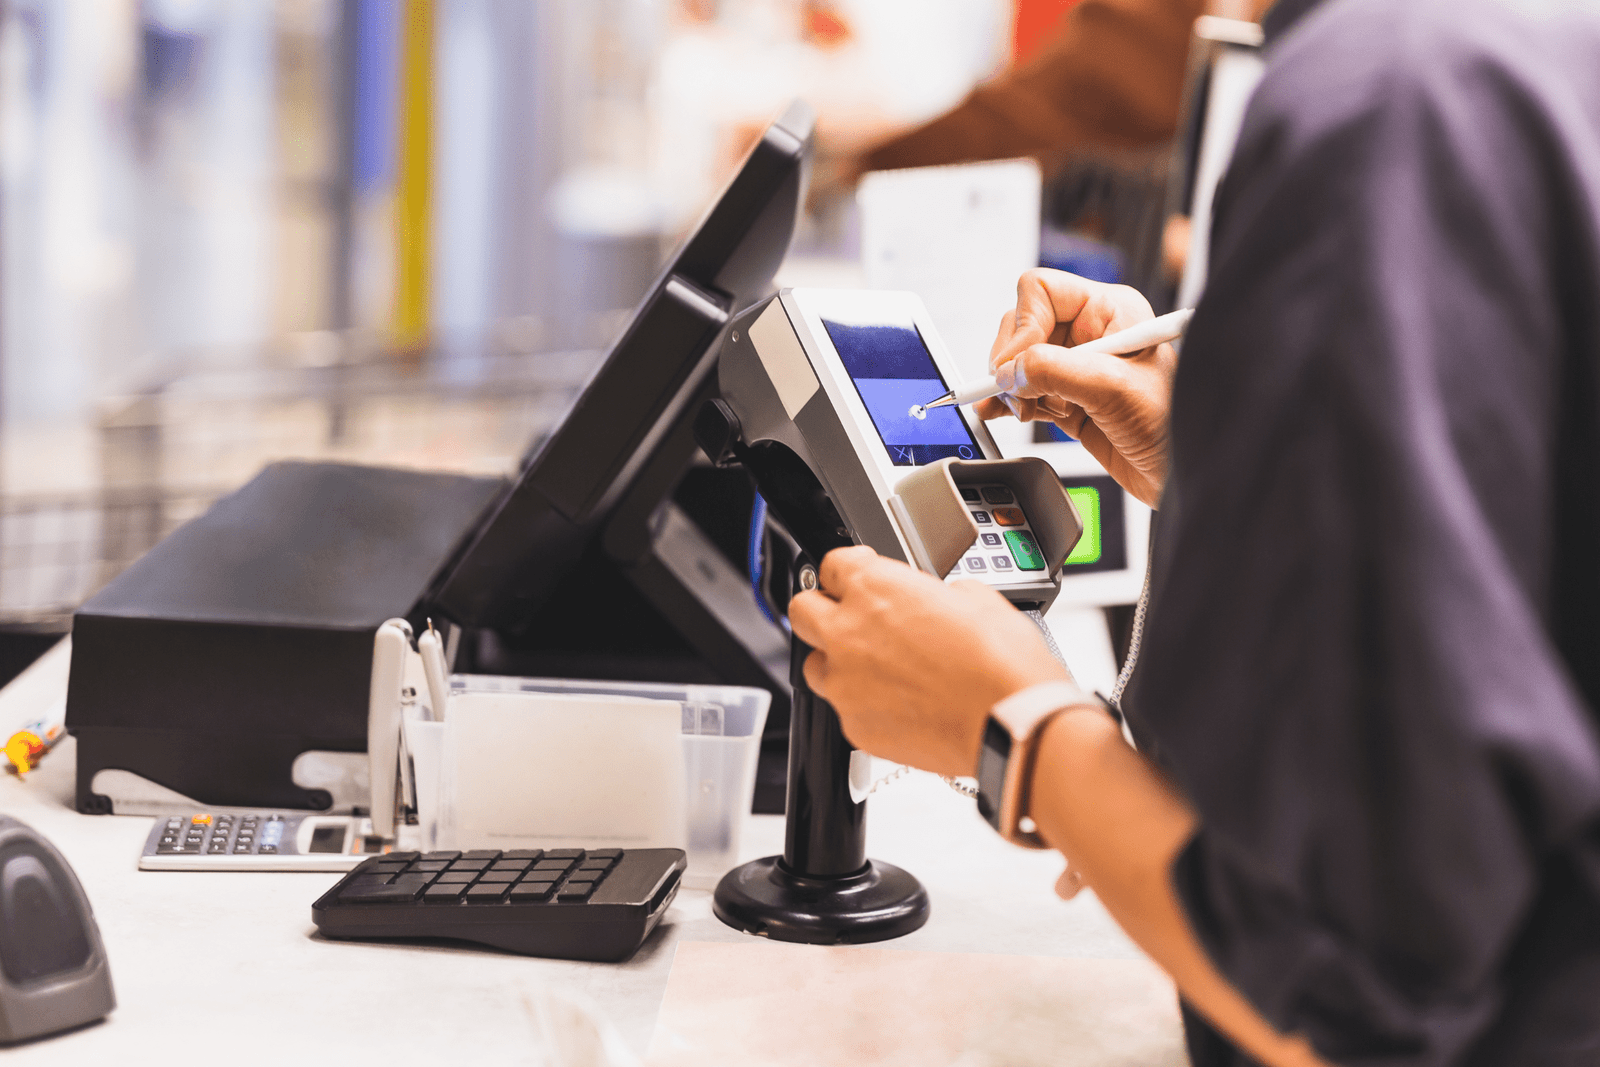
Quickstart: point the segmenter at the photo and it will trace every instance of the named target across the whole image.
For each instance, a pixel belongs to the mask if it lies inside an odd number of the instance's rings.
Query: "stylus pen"
[[[1070,348],[1073,353],[1123,355],[1137,353],[1155,345],[1172,341],[1182,337],[1193,314],[1193,309],[1182,309]],[[991,374],[967,384],[925,405],[923,410],[950,405],[968,405],[1006,392]]]
[[[447,704],[450,692],[448,678],[449,673],[443,651],[443,643],[429,620],[427,630],[419,636],[417,644],[430,694],[433,719],[442,722],[446,717]]]

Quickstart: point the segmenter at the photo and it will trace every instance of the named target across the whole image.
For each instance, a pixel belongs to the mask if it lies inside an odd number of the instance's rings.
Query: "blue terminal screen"
[[[954,405],[927,411],[925,419],[916,419],[909,413],[912,405],[927,404],[950,390],[936,367],[922,337],[914,325],[849,325],[823,319],[823,324],[857,390],[894,465],[919,466],[946,458],[981,459],[982,451]]]

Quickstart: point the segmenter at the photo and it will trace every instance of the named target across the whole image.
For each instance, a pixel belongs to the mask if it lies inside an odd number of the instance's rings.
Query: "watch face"
[[[986,723],[979,760],[977,775],[979,790],[977,801],[979,811],[983,818],[998,830],[1000,818],[1000,809],[1007,766],[1013,742],[1011,734],[991,716]]]

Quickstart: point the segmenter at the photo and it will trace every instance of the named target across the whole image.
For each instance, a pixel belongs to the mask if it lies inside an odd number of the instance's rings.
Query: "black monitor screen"
[[[767,293],[792,236],[809,169],[813,114],[798,101],[766,129],[720,197],[669,262],[559,427],[528,456],[525,466],[439,576],[429,599],[434,610],[464,626],[514,630],[527,625],[561,578],[596,541],[599,530],[621,512],[639,513],[639,525],[670,493],[697,450],[687,429],[700,404],[714,391],[716,343],[727,320]]]

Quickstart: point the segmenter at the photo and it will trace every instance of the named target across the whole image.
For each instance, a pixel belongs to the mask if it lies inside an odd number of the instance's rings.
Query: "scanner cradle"
[[[696,438],[715,463],[745,466],[777,520],[800,547],[796,570],[799,588],[816,588],[816,565],[831,549],[861,543],[943,579],[974,578],[992,586],[1021,610],[1043,613],[1059,591],[1062,565],[1083,532],[1081,519],[1053,469],[1039,458],[1004,459],[980,420],[965,410],[946,406],[917,417],[912,408],[946,393],[953,377],[951,361],[917,296],[907,293],[787,289],[733,320],[718,364],[722,396],[700,410]],[[726,924],[776,939],[813,943],[859,943],[901,936],[925,924],[930,909],[926,893],[911,873],[865,858],[865,799],[851,789],[852,750],[831,707],[807,689],[802,668],[810,649],[794,638],[785,852],[734,869],[716,888],[713,910]],[[984,565],[978,544],[992,544],[1009,561],[1004,569]]]

